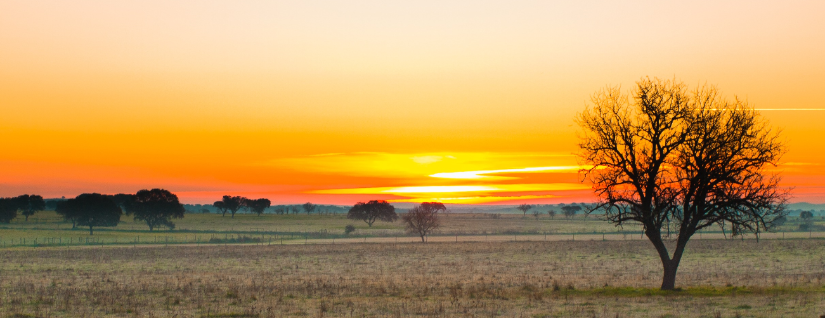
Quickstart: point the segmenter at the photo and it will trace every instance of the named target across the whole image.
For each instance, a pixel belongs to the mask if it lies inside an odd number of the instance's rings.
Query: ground
[[[117,227],[96,229],[93,237],[84,229],[74,229],[53,212],[40,212],[26,222],[21,219],[0,227],[0,317],[410,317],[816,317],[825,313],[825,232],[797,232],[799,220],[793,218],[775,233],[733,238],[716,228],[693,237],[689,244],[677,276],[678,291],[660,292],[661,265],[650,243],[641,236],[637,227],[617,228],[594,217],[554,218],[515,214],[452,214],[443,219],[444,226],[424,244],[404,232],[402,224],[378,222],[373,227],[338,215],[237,215],[234,219],[213,214],[190,214],[177,221],[177,229],[149,232],[146,226],[127,217]],[[359,229],[349,236],[342,233],[346,224],[355,224]]]
[[[1,251],[0,310],[3,316],[30,317],[87,317],[108,316],[131,317],[407,317],[411,316],[452,317],[815,317],[825,312],[825,247],[819,239],[785,240],[703,240],[690,243],[677,278],[682,291],[658,292],[662,269],[650,244],[644,241],[549,241],[517,242],[311,244],[305,245],[109,246],[18,248]]]

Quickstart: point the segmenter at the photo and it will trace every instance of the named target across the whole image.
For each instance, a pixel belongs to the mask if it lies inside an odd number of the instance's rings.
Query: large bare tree
[[[784,215],[788,192],[778,186],[779,177],[767,175],[765,167],[776,164],[783,152],[783,146],[778,140],[778,132],[772,130],[756,111],[740,100],[728,101],[721,97],[714,87],[703,87],[690,92],[683,83],[645,78],[637,82],[631,97],[622,94],[619,88],[607,88],[594,95],[588,108],[576,117],[583,132],[580,137],[580,159],[592,168],[583,170],[600,201],[590,211],[603,210],[605,219],[619,226],[627,222],[637,222],[643,225],[644,233],[656,249],[663,265],[662,289],[674,289],[677,270],[687,242],[697,231],[716,224],[731,229],[733,234],[756,233],[769,230],[774,220]],[[671,255],[668,245],[674,249]],[[674,237],[676,242],[667,242]]]

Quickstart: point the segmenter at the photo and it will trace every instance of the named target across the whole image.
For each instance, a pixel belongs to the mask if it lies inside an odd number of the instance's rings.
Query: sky
[[[176,193],[185,203],[210,203],[227,194],[270,199],[275,204],[311,202],[350,205],[363,200],[384,199],[399,202],[443,201],[448,203],[497,204],[581,202],[594,200],[589,186],[578,173],[576,113],[583,111],[593,94],[608,85],[629,88],[643,76],[680,80],[690,86],[715,85],[729,98],[740,97],[756,108],[781,134],[788,151],[774,171],[783,176],[782,186],[793,187],[793,202],[825,203],[825,59],[825,1],[574,1],[128,1],[0,1],[0,186],[0,197],[34,193],[49,197],[72,197],[84,192],[133,193],[141,189],[164,188]]]

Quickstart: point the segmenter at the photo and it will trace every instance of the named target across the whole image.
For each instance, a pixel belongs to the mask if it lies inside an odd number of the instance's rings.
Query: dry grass
[[[691,242],[679,272],[676,285],[686,288],[682,292],[658,293],[661,268],[652,248],[644,241],[587,241],[396,244],[338,244],[334,245],[122,247],[12,249],[0,251],[0,315],[24,317],[92,317],[105,316],[140,317],[281,317],[285,316],[328,317],[406,317],[411,316],[458,317],[683,317],[788,316],[811,317],[825,313],[825,247],[820,240],[750,241],[708,240]]]

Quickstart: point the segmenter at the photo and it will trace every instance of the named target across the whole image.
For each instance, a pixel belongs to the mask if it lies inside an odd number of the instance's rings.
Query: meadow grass
[[[678,291],[659,292],[661,265],[650,244],[644,241],[593,241],[337,244],[258,246],[251,245],[21,248],[0,250],[0,316],[65,317],[405,317],[414,316],[451,317],[814,317],[825,313],[825,247],[820,240],[699,240],[690,242],[677,277]]]
[[[96,227],[94,235],[89,235],[88,228],[79,227],[74,229],[58,215],[52,211],[41,211],[27,221],[20,217],[9,224],[0,224],[0,247],[23,246],[42,246],[134,244],[198,244],[213,243],[284,242],[288,244],[308,239],[326,239],[354,237],[409,237],[401,222],[377,222],[371,227],[360,221],[346,219],[345,215],[294,214],[282,215],[265,214],[261,216],[249,214],[238,214],[233,218],[216,214],[187,214],[184,218],[173,220],[177,225],[175,230],[163,229],[152,231],[143,223],[135,221],[129,216],[123,216],[117,227]],[[641,239],[641,227],[632,223],[620,228],[600,220],[596,216],[586,217],[580,215],[570,219],[559,217],[552,219],[545,215],[535,218],[531,215],[523,216],[519,214],[455,214],[445,215],[442,219],[442,227],[435,232],[434,236],[491,236],[580,235],[606,234],[615,239],[619,234],[624,239]],[[825,232],[798,232],[792,231],[798,224],[791,222],[778,231],[789,231],[786,238],[825,237]],[[705,233],[711,238],[723,236],[719,229],[711,229]],[[349,235],[344,235],[344,227],[349,224],[356,225],[356,231]],[[768,234],[769,238],[782,238],[782,236]]]

